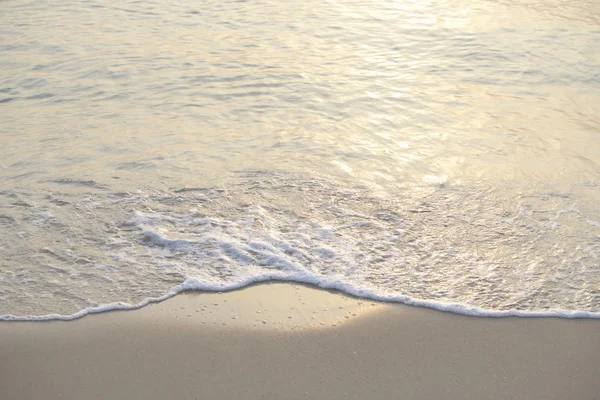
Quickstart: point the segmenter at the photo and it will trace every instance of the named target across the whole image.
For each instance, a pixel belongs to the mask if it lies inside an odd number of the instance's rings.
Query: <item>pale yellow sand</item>
[[[89,316],[74,322],[27,323],[0,322],[0,400],[69,399],[600,399],[600,320],[591,320],[471,318],[401,305],[384,305],[296,285],[272,283],[225,294],[186,294],[136,311],[107,313]]]

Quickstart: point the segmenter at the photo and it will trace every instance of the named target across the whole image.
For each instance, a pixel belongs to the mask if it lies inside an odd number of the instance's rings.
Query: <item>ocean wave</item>
[[[1,252],[6,264],[0,275],[0,319],[11,320],[69,319],[113,309],[132,309],[165,299],[185,290],[226,291],[265,281],[286,281],[303,283],[376,300],[429,307],[467,315],[492,316],[545,316],[593,318],[599,317],[598,228],[571,198],[504,188],[478,188],[453,185],[424,185],[383,193],[363,184],[350,187],[322,179],[257,172],[226,188],[206,188],[159,190],[146,188],[132,193],[107,190],[71,195],[68,202],[57,202],[62,193],[4,193],[2,206],[5,223]],[[14,205],[25,199],[36,206],[24,208]]]

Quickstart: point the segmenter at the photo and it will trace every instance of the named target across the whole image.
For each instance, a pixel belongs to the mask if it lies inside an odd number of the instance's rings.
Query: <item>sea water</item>
[[[470,315],[600,317],[600,4],[595,0],[361,1],[341,0],[185,1],[73,1],[9,0],[0,2],[0,319],[69,319],[108,309],[139,307],[189,289],[227,291],[265,280],[302,282],[367,298],[427,306]]]

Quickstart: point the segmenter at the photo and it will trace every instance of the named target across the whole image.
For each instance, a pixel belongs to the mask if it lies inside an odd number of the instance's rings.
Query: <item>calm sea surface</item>
[[[546,315],[600,317],[600,2],[595,0],[359,1],[342,0],[188,1],[38,1],[4,0],[0,2],[0,319],[71,318],[92,311],[137,305],[187,289],[228,290],[259,281],[278,280],[304,282],[376,299],[405,302],[476,315]]]

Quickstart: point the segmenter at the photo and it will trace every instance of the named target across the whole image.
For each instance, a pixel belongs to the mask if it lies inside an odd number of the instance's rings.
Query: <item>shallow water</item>
[[[169,296],[185,288],[223,290],[271,279],[306,282],[378,299],[426,305],[469,314],[597,316],[600,311],[600,7],[596,1],[363,2],[310,0],[301,2],[183,1],[173,4],[154,1],[108,2],[3,1],[0,9],[0,317],[16,318],[69,316]]]

